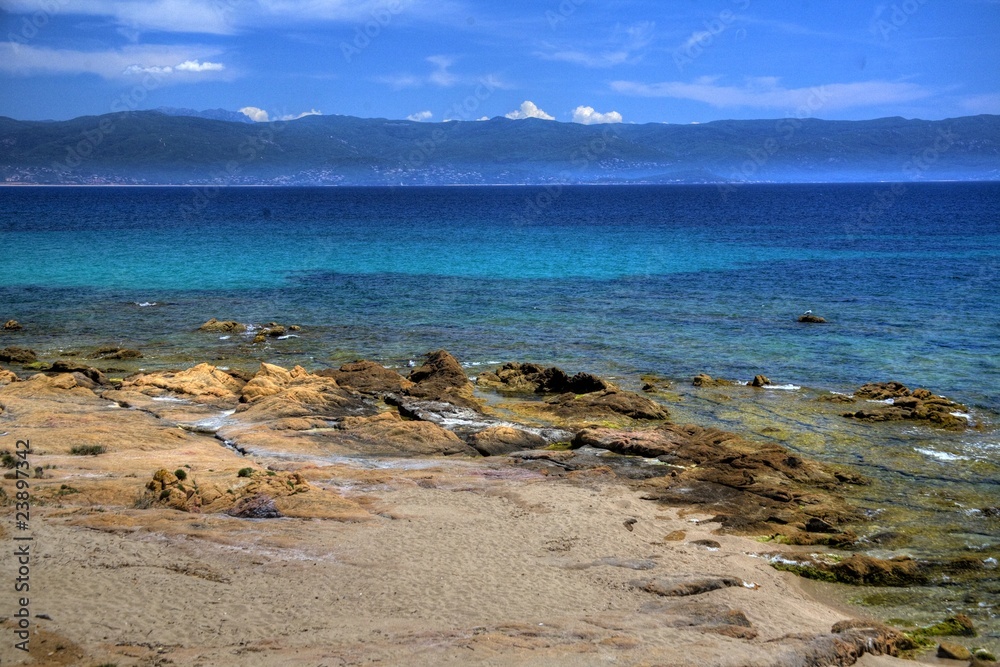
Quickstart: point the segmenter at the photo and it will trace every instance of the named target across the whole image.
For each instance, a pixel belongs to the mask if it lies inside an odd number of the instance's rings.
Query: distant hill
[[[406,184],[805,182],[842,181],[1000,180],[1000,116],[984,115],[935,121],[888,118],[866,121],[827,121],[812,119],[721,121],[695,125],[584,125],[532,119],[433,123],[314,115],[288,122],[252,123],[228,117],[236,112],[193,112],[160,110],[82,117],[67,121],[29,122],[0,117],[0,182],[64,184],[106,183],[151,184],[399,185]]]
[[[198,111],[191,109],[167,107],[158,107],[155,111],[171,116],[183,116],[243,123],[253,123],[254,121],[244,114],[239,112],[222,109],[215,109]]]

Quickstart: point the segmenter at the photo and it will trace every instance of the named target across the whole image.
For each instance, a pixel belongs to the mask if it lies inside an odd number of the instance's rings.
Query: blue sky
[[[797,117],[865,119],[889,116],[934,119],[1000,111],[1000,0],[901,0],[872,2],[803,0],[548,0],[492,2],[449,0],[0,0],[0,115],[23,119],[61,119],[132,109],[170,107],[241,110],[261,121],[318,113],[432,121],[535,116],[567,122],[686,123],[726,119]]]

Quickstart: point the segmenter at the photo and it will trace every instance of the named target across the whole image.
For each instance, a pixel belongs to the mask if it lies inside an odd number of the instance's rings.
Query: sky
[[[26,120],[63,120],[79,116],[165,107],[240,111],[257,121],[288,120],[308,114],[344,115],[430,122],[533,117],[580,123],[693,123],[724,119],[820,118],[834,120],[859,120],[892,116],[937,119],[1000,111],[1000,0],[526,0],[25,0],[0,0],[0,115]]]

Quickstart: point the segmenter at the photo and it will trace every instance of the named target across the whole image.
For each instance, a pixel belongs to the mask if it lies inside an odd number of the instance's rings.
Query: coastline
[[[722,529],[715,509],[650,500],[663,474],[691,474],[686,465],[649,472],[646,457],[614,456],[575,442],[569,450],[555,442],[595,421],[626,435],[669,424],[642,396],[606,387],[601,379],[581,374],[564,380],[594,392],[571,393],[573,409],[598,395],[580,414],[531,395],[498,393],[502,413],[485,404],[455,359],[436,353],[406,378],[376,364],[342,369],[331,377],[263,364],[254,377],[238,377],[204,364],[180,371],[140,374],[112,383],[81,368],[68,372],[30,375],[0,387],[4,438],[31,441],[31,462],[43,475],[31,482],[39,544],[47,545],[34,571],[38,587],[32,597],[36,645],[50,648],[45,665],[108,661],[130,666],[160,655],[179,664],[258,665],[377,658],[389,664],[603,664],[612,658],[619,664],[799,665],[806,655],[822,664],[851,664],[867,650],[892,650],[901,634],[878,623],[842,624],[857,615],[815,597],[789,573],[776,570],[758,554],[772,547]],[[264,491],[283,518],[237,518],[231,511]],[[492,441],[470,434],[470,414],[494,420],[519,414],[521,421],[476,428],[496,436]],[[743,451],[738,435],[691,442],[696,449],[711,441]],[[486,458],[467,450],[467,443],[507,450]],[[97,455],[73,455],[81,444],[107,448]],[[779,478],[779,487],[810,480]],[[68,591],[62,581],[87,582]],[[553,444],[528,438],[543,432]],[[892,664],[867,657],[862,665]]]

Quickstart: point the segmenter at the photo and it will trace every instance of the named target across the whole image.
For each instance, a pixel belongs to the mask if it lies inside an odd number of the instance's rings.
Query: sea
[[[662,396],[675,418],[735,430],[862,473],[874,483],[844,492],[871,518],[867,531],[903,535],[891,548],[875,539],[867,547],[875,555],[977,556],[995,573],[974,584],[946,585],[880,595],[844,594],[900,622],[933,622],[950,613],[969,613],[984,630],[983,644],[998,648],[1000,520],[983,511],[1000,504],[1000,183],[910,183],[326,188],[178,187],[0,187],[0,320],[17,319],[24,330],[0,333],[0,344],[30,347],[45,359],[87,354],[106,344],[139,349],[144,356],[108,374],[210,363],[251,370],[261,361],[319,369],[365,357],[404,371],[429,351],[446,348],[467,366],[470,376],[508,361],[529,361],[597,374],[633,390],[653,376],[671,390]],[[889,379],[929,389],[967,406],[970,430],[953,434],[914,424],[866,425],[817,408],[819,398]],[[722,400],[690,387],[698,373],[745,382],[762,373],[773,383],[767,391],[737,390],[736,400]],[[211,317],[250,324],[248,334],[207,334],[196,329]],[[301,327],[285,336],[253,344],[254,329],[272,322]],[[802,325],[796,319],[809,310],[828,323]]]

